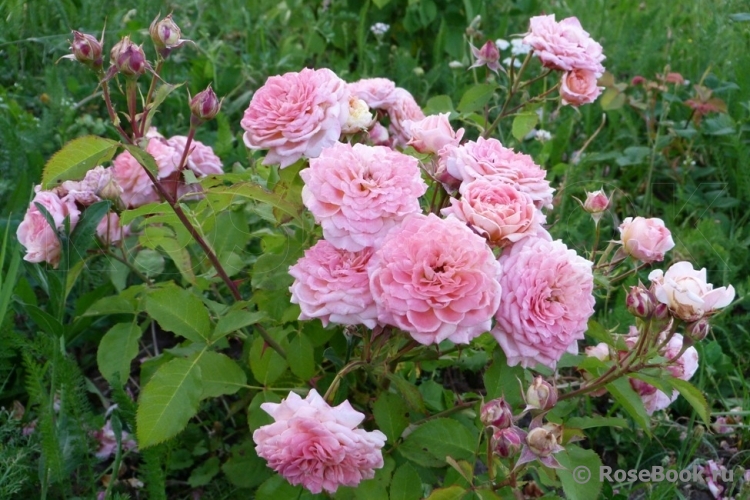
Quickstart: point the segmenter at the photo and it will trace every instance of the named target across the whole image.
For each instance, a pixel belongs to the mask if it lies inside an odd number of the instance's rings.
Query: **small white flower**
[[[495,43],[499,51],[505,50],[510,46],[510,42],[504,39],[496,39]]]
[[[385,34],[385,33],[389,31],[390,27],[389,25],[381,22],[380,22],[373,24],[370,28],[371,32],[375,35],[377,36],[381,36]]]
[[[529,53],[532,46],[524,44],[520,38],[516,38],[511,40],[511,53],[516,56],[520,55],[524,55]]]
[[[448,63],[448,64],[451,69],[459,69],[464,67],[464,64],[461,62],[457,60],[455,60]]]
[[[520,68],[522,64],[521,64],[520,60],[509,57],[503,60],[503,64],[506,66],[510,66],[511,65],[511,61],[513,62],[513,66],[517,68]]]
[[[539,129],[540,130],[536,130],[535,136],[534,138],[539,141],[541,142],[545,142],[551,139],[552,138],[552,134],[548,131],[547,130]]]

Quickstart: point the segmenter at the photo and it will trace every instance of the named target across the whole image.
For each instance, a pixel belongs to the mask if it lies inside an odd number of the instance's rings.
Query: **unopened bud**
[[[126,36],[111,49],[110,56],[110,61],[113,67],[119,72],[127,77],[137,77],[143,74],[149,68],[149,64],[146,60],[145,55],[141,47],[132,42],[129,36]]]
[[[526,395],[527,409],[540,409],[544,410],[551,409],[556,404],[558,397],[557,390],[553,387],[540,376],[537,376],[534,380],[531,386],[527,390]]]
[[[669,309],[667,305],[663,303],[657,303],[654,309],[653,315],[653,319],[659,321],[667,321],[671,317]]]
[[[520,450],[523,444],[525,432],[517,427],[509,427],[496,430],[493,434],[491,444],[494,453],[502,458],[507,458],[516,455]]]
[[[160,20],[158,15],[151,24],[149,30],[150,36],[154,44],[157,51],[165,59],[172,50],[180,47],[190,41],[181,38],[181,30],[173,20],[171,13],[163,19]]]
[[[73,38],[70,49],[74,58],[78,61],[95,70],[101,68],[103,62],[102,53],[102,45],[96,38],[91,35],[81,33],[77,31],[73,31]]]
[[[480,414],[480,419],[485,426],[489,427],[491,426],[500,429],[508,428],[513,424],[513,417],[511,408],[503,398],[497,398],[486,403],[481,407]]]
[[[221,107],[221,102],[217,97],[210,85],[206,89],[194,96],[190,101],[189,105],[191,112],[191,121],[196,121],[196,124],[213,119],[218,113]]]
[[[549,430],[543,427],[537,427],[537,428],[530,430],[526,438],[526,443],[531,451],[536,455],[540,457],[546,457],[560,450],[560,447],[557,436]]]
[[[500,54],[496,45],[492,40],[488,40],[482,47],[478,49],[472,45],[471,50],[475,60],[474,64],[469,68],[477,68],[485,65],[496,74],[500,68],[499,60]]]
[[[583,205],[585,211],[591,214],[595,214],[603,212],[609,207],[610,200],[602,189],[595,191],[586,193],[587,197]]]
[[[653,314],[656,307],[657,307],[656,300],[652,292],[641,285],[631,287],[626,299],[626,307],[630,313],[637,317],[647,319]]]
[[[708,319],[703,318],[695,322],[689,324],[686,328],[688,336],[693,340],[697,342],[703,340],[708,334],[710,330]]]

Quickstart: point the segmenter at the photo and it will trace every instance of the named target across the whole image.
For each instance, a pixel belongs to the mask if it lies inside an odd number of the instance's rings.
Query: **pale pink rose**
[[[447,173],[453,177],[464,182],[470,182],[475,179],[484,177],[501,179],[515,186],[518,190],[531,196],[538,208],[552,208],[552,202],[554,190],[546,179],[546,173],[541,167],[537,165],[529,155],[517,153],[511,149],[503,147],[499,141],[493,138],[485,139],[480,137],[476,141],[470,141],[456,148],[448,148],[441,152],[441,162],[444,162]]]
[[[376,122],[369,131],[368,136],[369,140],[373,145],[391,147],[391,142],[389,133],[387,128],[378,122]]]
[[[497,45],[491,40],[489,40],[479,49],[470,44],[472,54],[476,61],[468,68],[470,69],[485,66],[497,74],[501,68],[499,61],[500,54]]]
[[[583,205],[585,211],[591,214],[599,214],[609,208],[610,200],[602,189],[592,192],[586,192],[587,197]]]
[[[571,17],[556,23],[554,15],[538,16],[530,18],[530,27],[529,32],[523,39],[523,43],[532,47],[535,54],[546,68],[564,71],[571,71],[575,69],[583,69],[591,71],[598,77],[604,73],[604,68],[601,63],[605,58],[600,44],[590,38],[589,34],[583,29],[577,18]]]
[[[443,113],[435,115],[431,115],[419,121],[410,121],[405,124],[411,138],[407,143],[420,153],[427,153],[434,154],[439,152],[444,146],[449,145],[457,146],[464,134],[464,128],[454,131],[449,122],[449,113]]]
[[[423,180],[416,159],[385,147],[337,143],[331,147],[325,149],[320,156],[310,161],[310,167],[302,170],[300,175],[305,184],[302,190],[302,200],[321,225],[325,239],[338,248],[353,251],[377,245],[385,236],[387,232],[406,216],[420,211],[419,197],[426,192],[427,186]]]
[[[347,325],[365,324],[369,329],[377,325],[377,308],[369,288],[369,277],[367,273],[367,265],[373,253],[373,248],[366,248],[358,252],[352,252],[337,249],[327,241],[319,240],[314,246],[306,250],[304,256],[289,268],[289,273],[296,279],[290,288],[292,295],[291,302],[301,306],[300,320],[319,318],[325,327],[330,322]]]
[[[358,98],[363,100],[371,109],[385,109],[396,101],[393,95],[396,87],[394,82],[386,78],[367,78],[348,84],[349,91]]]
[[[209,175],[216,175],[223,174],[223,169],[221,159],[216,155],[211,147],[206,145],[199,141],[192,139],[186,166],[199,178],[205,177]],[[178,154],[180,160],[187,142],[187,137],[183,136],[172,136],[167,142]]]
[[[578,106],[594,102],[602,92],[603,88],[597,85],[597,75],[592,71],[584,69],[573,69],[575,70],[563,73],[561,81],[560,94],[562,98],[562,103]]]
[[[589,346],[585,348],[585,352],[586,356],[590,357],[594,357],[602,361],[607,361],[610,357],[610,349],[608,344],[602,342],[594,346]]]
[[[75,227],[80,217],[80,211],[76,206],[73,198],[61,199],[55,192],[37,190],[36,195],[32,200],[22,222],[18,226],[16,234],[19,241],[26,249],[24,260],[35,263],[46,262],[55,267],[58,265],[61,253],[61,245],[56,232],[63,230],[65,218],[69,216],[71,232]],[[45,208],[53,220],[55,227],[51,227],[47,219],[37,207],[37,203]]]
[[[95,203],[101,201],[103,192],[107,191],[105,196],[114,194],[119,196],[122,191],[114,178],[112,169],[98,166],[93,169],[89,170],[81,181],[64,181],[55,191],[62,196],[68,196],[83,206],[87,206]]]
[[[104,426],[99,430],[92,432],[93,436],[99,443],[99,447],[95,455],[99,459],[104,460],[108,458],[116,452],[117,444],[116,437],[111,425],[111,420],[108,420]],[[126,451],[135,450],[137,446],[136,442],[131,438],[127,432],[123,430],[121,434],[121,445],[123,450]]]
[[[387,110],[390,121],[389,131],[390,131],[394,142],[394,146],[401,147],[405,147],[409,141],[410,137],[407,127],[407,122],[412,121],[419,121],[426,117],[412,95],[406,90],[402,88],[396,88],[392,94],[393,102],[385,108]]]
[[[120,224],[120,218],[118,214],[114,212],[110,212],[98,223],[96,230],[97,235],[102,242],[106,245],[116,244],[129,234],[130,230],[128,225],[124,227]]]
[[[679,318],[687,322],[697,321],[705,316],[709,316],[721,308],[725,307],[731,303],[735,295],[735,291],[732,285],[715,289],[712,284],[707,283],[706,269],[695,270],[690,262],[683,261],[673,264],[665,273],[660,270],[654,270],[649,275],[649,279],[652,283],[652,290],[658,301],[667,305],[670,311]]]
[[[375,469],[383,468],[384,463],[381,450],[387,437],[378,430],[368,432],[357,427],[364,419],[365,415],[356,411],[347,400],[333,408],[312,388],[305,399],[292,392],[280,403],[263,403],[260,408],[273,417],[276,422],[259,428],[252,434],[258,456],[265,459],[269,466],[293,485],[301,485],[315,495],[324,491],[335,493],[339,486],[355,487],[363,480],[374,478]]]
[[[280,164],[280,168],[285,168],[303,157],[314,158],[320,155],[321,151],[337,142],[341,134],[342,127],[347,121],[349,109],[349,91],[345,82],[329,69],[317,70],[306,68],[299,72],[290,72],[280,76],[273,76],[254,94],[241,122],[242,128],[246,131],[243,137],[247,148],[269,150],[263,162],[264,165]]]
[[[492,333],[504,350],[510,366],[520,365],[526,368],[540,364],[553,368],[566,351],[576,355],[578,350],[577,340],[583,339],[588,319],[594,314],[594,307],[592,263],[576,254],[574,250],[569,249],[559,240],[551,241],[543,237],[537,238],[526,238],[506,249],[499,261],[504,272],[500,281],[504,293],[496,315],[497,323]]]
[[[486,238],[491,244],[501,247],[507,246],[531,235],[535,235],[540,225],[545,222],[545,218],[529,196],[517,190],[513,185],[490,178],[482,178],[462,184],[459,190],[461,199],[450,198],[451,206],[441,210],[442,215],[452,215],[470,225],[477,233]]]
[[[675,245],[670,232],[665,226],[663,221],[659,218],[627,217],[619,227],[624,251],[634,258],[646,263],[663,260],[666,252],[672,249]]]
[[[114,177],[123,190],[121,197],[124,204],[130,208],[135,208],[150,203],[159,201],[159,196],[145,170],[129,152],[125,151],[116,157],[113,163],[112,172]],[[164,140],[154,136],[147,144],[146,151],[154,157],[158,168],[158,178],[163,179],[174,173],[177,169],[181,158],[180,154]]]
[[[378,307],[380,322],[393,325],[407,332],[421,344],[436,344],[448,339],[455,343],[466,343],[491,328],[491,319],[499,304],[501,288],[499,283],[500,267],[484,240],[455,218],[441,219],[434,215],[415,214],[408,217],[388,234],[381,247],[372,257],[369,268],[371,290]]]

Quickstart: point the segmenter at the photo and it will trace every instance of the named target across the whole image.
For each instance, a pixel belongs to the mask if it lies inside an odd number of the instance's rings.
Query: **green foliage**
[[[66,180],[81,180],[88,170],[112,159],[118,147],[118,143],[110,140],[94,136],[86,136],[74,140],[66,144],[63,148],[50,158],[43,171],[41,184],[44,189],[49,189]]]

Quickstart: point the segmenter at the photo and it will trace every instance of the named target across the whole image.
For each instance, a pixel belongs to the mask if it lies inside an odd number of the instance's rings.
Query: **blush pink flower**
[[[125,151],[116,157],[113,163],[112,172],[115,179],[123,191],[121,197],[124,204],[130,208],[135,208],[150,203],[159,201],[159,196],[145,170],[129,152]],[[158,137],[154,137],[149,140],[145,150],[154,157],[158,168],[158,178],[163,179],[176,172],[181,158],[180,154],[164,140]]]
[[[283,169],[303,157],[314,158],[320,155],[321,151],[337,142],[348,117],[350,93],[345,82],[329,69],[317,70],[306,68],[299,72],[290,72],[283,75],[270,77],[262,87],[256,91],[241,121],[242,128],[246,131],[243,137],[247,148],[269,150],[263,162],[264,165],[279,164]]]
[[[542,237],[530,237],[523,240],[507,249],[499,260],[504,272],[500,281],[504,292],[496,315],[497,323],[492,333],[504,350],[510,366],[519,365],[527,368],[540,364],[553,368],[566,351],[577,355],[578,349],[577,340],[583,339],[588,319],[594,314],[594,307],[592,263],[566,247],[560,240],[552,241]]]
[[[102,242],[106,245],[116,244],[129,234],[130,230],[129,225],[124,227],[120,224],[120,218],[118,214],[114,212],[110,212],[98,223],[96,230],[97,235]]]
[[[84,179],[77,181],[68,180],[62,183],[55,191],[61,196],[67,196],[74,199],[78,203],[85,206],[101,201],[102,197],[107,198],[113,195],[116,197],[120,195],[122,190],[114,178],[112,169],[98,166],[86,173]]]
[[[459,190],[461,199],[450,198],[451,206],[440,211],[444,215],[452,215],[470,225],[477,233],[486,238],[491,244],[503,247],[516,242],[530,235],[535,235],[545,218],[528,195],[522,193],[510,184],[490,178],[480,178],[468,183],[462,184]]]
[[[591,71],[598,77],[604,73],[604,68],[601,63],[605,58],[603,54],[601,45],[592,39],[588,33],[583,29],[578,19],[574,17],[567,18],[559,22],[555,21],[554,15],[538,16],[530,18],[530,27],[529,32],[523,39],[523,43],[532,47],[535,54],[546,68],[564,71],[571,71],[575,69],[582,69]]]
[[[301,485],[315,495],[324,491],[335,493],[339,486],[356,487],[362,480],[374,478],[375,469],[383,468],[384,463],[381,450],[387,437],[378,430],[368,432],[357,427],[364,419],[365,415],[356,411],[347,400],[334,408],[330,405],[312,388],[305,399],[292,392],[280,403],[263,403],[260,408],[273,417],[276,422],[261,427],[252,434],[258,456],[265,459],[269,466],[293,485]]]
[[[371,290],[378,307],[380,322],[393,325],[407,332],[421,344],[436,344],[447,339],[455,343],[466,343],[491,328],[491,319],[499,304],[501,288],[499,283],[500,267],[484,240],[455,218],[441,219],[434,215],[415,214],[408,217],[388,234],[381,247],[372,257],[369,268]]]
[[[377,245],[391,228],[408,215],[420,211],[418,198],[426,192],[427,187],[422,178],[416,159],[385,147],[337,143],[322,152],[320,156],[310,161],[310,167],[301,171],[300,175],[305,184],[302,190],[303,202],[322,226],[325,239],[337,248],[354,251]]]
[[[67,197],[63,199],[53,192],[47,191],[38,191],[29,206],[23,220],[18,226],[16,234],[19,241],[26,249],[24,260],[35,263],[46,262],[57,268],[61,254],[61,244],[56,233],[64,228],[64,222],[67,216],[70,221],[70,230],[72,231],[79,220],[80,212],[76,206],[73,198]],[[37,203],[44,207],[51,217],[55,225],[54,229],[43,214],[37,207]]]
[[[395,83],[387,78],[367,78],[348,84],[349,91],[358,98],[363,100],[371,109],[384,109],[392,105],[395,101],[393,94],[396,88]]]
[[[327,241],[319,240],[314,246],[306,250],[304,256],[289,268],[289,273],[296,279],[290,288],[292,295],[291,302],[301,306],[300,320],[319,318],[325,327],[330,322],[347,325],[365,324],[369,329],[377,325],[377,308],[370,291],[367,267],[373,252],[372,248],[366,248],[358,252],[352,252],[337,249]]]
[[[209,175],[216,175],[223,174],[223,168],[221,160],[214,152],[212,148],[199,141],[192,139],[190,147],[190,151],[187,160],[187,167],[199,178],[205,177]],[[174,136],[167,140],[167,145],[171,146],[177,152],[180,157],[177,161],[181,158],[188,138],[184,136]]]
[[[471,44],[471,51],[476,61],[468,68],[470,69],[485,66],[497,74],[498,70],[502,69],[499,63],[500,54],[497,45],[492,40],[488,40],[479,50]]]
[[[464,182],[469,182],[482,177],[500,179],[513,185],[520,191],[529,195],[534,201],[537,208],[552,208],[552,202],[554,190],[546,179],[546,173],[541,167],[537,165],[529,155],[517,153],[511,149],[504,147],[496,138],[486,139],[480,137],[477,141],[470,141],[456,148],[448,148],[441,152],[441,160],[445,165],[446,170],[449,175]]]
[[[571,105],[578,106],[594,102],[602,92],[603,88],[597,85],[597,75],[592,71],[584,69],[576,69],[563,73],[561,81],[560,94],[562,98],[562,103]]]
[[[454,131],[449,122],[449,113],[442,113],[435,115],[431,115],[421,120],[415,121],[409,121],[405,124],[411,138],[407,143],[420,153],[427,153],[434,154],[439,152],[444,146],[449,145],[457,146],[464,134],[464,128]]]
[[[670,232],[665,226],[663,221],[659,218],[627,217],[619,227],[623,249],[628,254],[634,258],[646,263],[663,260],[666,252],[672,249],[675,245]]]

